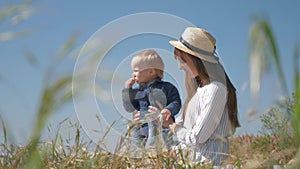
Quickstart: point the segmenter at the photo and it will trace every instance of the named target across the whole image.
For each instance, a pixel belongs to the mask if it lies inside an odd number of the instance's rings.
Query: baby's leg
[[[155,146],[155,138],[157,135],[157,126],[153,123],[155,122],[148,122],[148,136],[145,147],[147,148]]]
[[[145,148],[153,148],[160,151],[164,148],[165,148],[165,142],[163,136],[162,128],[161,125],[157,125],[152,121],[153,122],[148,122],[149,132],[148,137]]]

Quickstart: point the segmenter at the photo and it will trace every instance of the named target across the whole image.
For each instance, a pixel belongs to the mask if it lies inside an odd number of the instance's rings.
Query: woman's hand
[[[163,124],[162,123],[163,128],[170,128],[170,125],[174,123],[175,125],[175,123],[172,118],[170,118],[167,120],[164,119]]]
[[[164,120],[163,118],[164,121],[168,121],[171,116],[171,112],[167,109],[163,109],[161,112],[164,116]]]

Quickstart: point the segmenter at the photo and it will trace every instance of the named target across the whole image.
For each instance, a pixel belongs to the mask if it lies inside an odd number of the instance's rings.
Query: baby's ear
[[[150,68],[149,71],[150,74],[153,75],[156,73],[156,72],[155,68]]]

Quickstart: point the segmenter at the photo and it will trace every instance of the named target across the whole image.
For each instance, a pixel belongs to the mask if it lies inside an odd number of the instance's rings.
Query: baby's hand
[[[136,111],[134,112],[133,113],[133,121],[136,123],[138,123],[140,119],[140,111]]]
[[[153,113],[160,113],[160,109],[157,108],[153,106],[148,106],[148,112]]]
[[[131,88],[135,82],[134,78],[132,78],[128,79],[125,83],[125,88]]]
[[[152,113],[159,113],[163,114],[165,118],[162,120],[167,121],[168,121],[171,115],[171,113],[168,109],[164,109],[160,111],[160,109],[153,106],[149,106],[148,109],[149,112]]]

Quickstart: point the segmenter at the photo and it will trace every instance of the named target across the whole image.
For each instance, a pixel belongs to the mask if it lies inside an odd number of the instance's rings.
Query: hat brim
[[[176,48],[177,48],[183,51],[199,58],[204,60],[208,62],[214,63],[218,63],[218,60],[216,60],[216,57],[204,55],[205,54],[200,54],[196,52],[193,51],[180,42],[181,41],[175,40],[170,40],[169,43]]]

